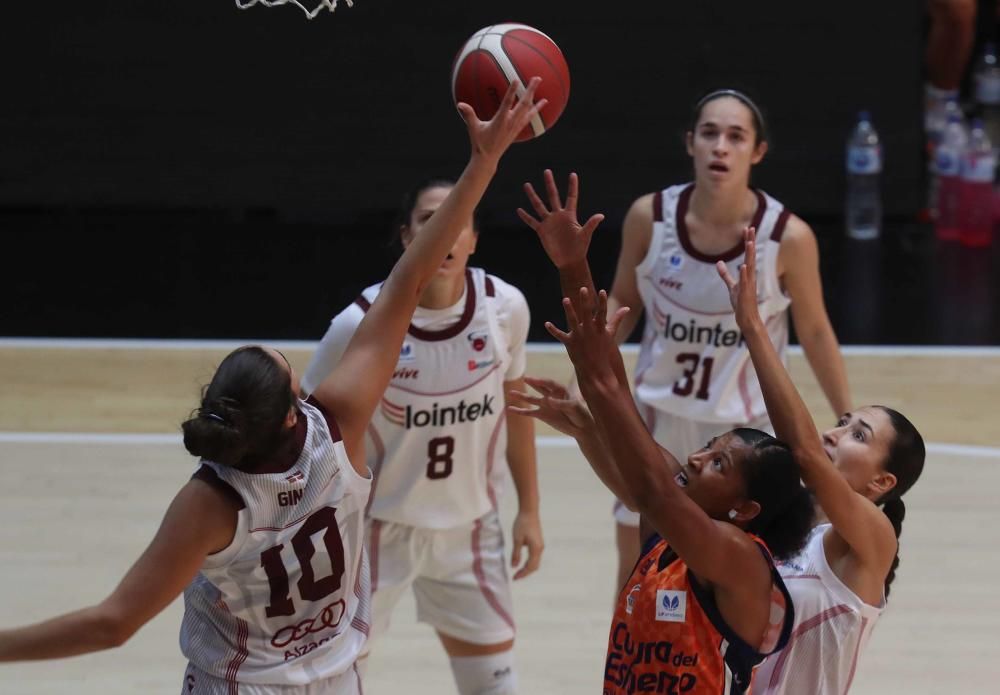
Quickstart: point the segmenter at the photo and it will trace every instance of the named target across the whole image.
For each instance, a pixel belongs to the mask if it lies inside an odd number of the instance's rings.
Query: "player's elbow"
[[[99,649],[111,649],[123,646],[138,630],[138,625],[123,612],[105,604],[95,608],[94,613],[90,621],[90,628],[91,638]]]

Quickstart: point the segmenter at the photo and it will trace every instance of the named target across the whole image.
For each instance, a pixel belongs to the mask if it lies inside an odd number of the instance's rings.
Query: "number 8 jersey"
[[[209,557],[184,593],[185,609],[180,638],[182,653],[200,670],[230,682],[234,693],[237,683],[301,685],[346,672],[353,665],[365,643],[370,623],[370,574],[364,544],[364,515],[372,480],[359,476],[349,461],[335,423],[313,399],[299,403],[299,419],[282,459],[269,467],[283,472],[250,473],[203,460],[195,476],[235,497],[242,506],[233,540],[228,547]]]
[[[646,320],[636,371],[636,397],[640,403],[697,422],[728,424],[751,422],[767,415],[762,396],[742,335],[736,324],[727,289],[719,277],[714,263],[724,261],[735,278],[744,256],[742,239],[732,249],[718,256],[707,256],[693,247],[684,221],[694,184],[669,187],[653,196],[653,228],[647,255],[636,268],[637,285],[644,304]],[[779,202],[757,190],[758,205],[752,224],[757,231],[758,306],[769,335],[784,362],[788,338],[786,311],[791,301],[781,289],[777,271],[777,259],[782,235],[789,213]]]
[[[454,306],[436,311],[418,306],[404,341],[395,373],[370,424],[366,444],[367,463],[376,475],[369,514],[374,519],[427,529],[448,529],[472,522],[495,507],[507,466],[503,382],[521,377],[525,367],[525,343],[530,319],[527,304],[519,290],[478,268],[467,268],[464,294]],[[303,391],[311,392],[334,367],[381,287],[377,284],[364,290],[359,298],[334,318],[302,380]]]

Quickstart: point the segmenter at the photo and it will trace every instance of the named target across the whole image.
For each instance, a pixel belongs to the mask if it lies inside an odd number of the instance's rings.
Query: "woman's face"
[[[823,433],[822,440],[824,449],[836,468],[840,471],[853,490],[874,501],[893,488],[897,482],[895,476],[885,471],[885,464],[896,433],[888,414],[880,408],[868,406],[843,415],[835,427]]]
[[[725,96],[711,100],[703,106],[694,130],[687,134],[687,151],[694,161],[696,181],[701,184],[714,185],[733,183],[745,185],[749,179],[751,167],[761,161],[767,149],[766,141],[756,144],[757,135],[752,112],[744,103],[733,97]]]
[[[746,482],[742,466],[750,448],[739,436],[729,432],[712,439],[705,447],[689,455],[675,479],[684,489],[686,494],[702,508],[710,518],[730,521],[729,511],[735,509],[743,516],[755,516],[754,505],[746,497]]]
[[[444,186],[425,189],[417,197],[408,223],[401,228],[401,239],[405,249],[421,231],[433,214],[438,209],[453,188]],[[451,276],[464,274],[469,257],[475,252],[477,237],[473,225],[472,219],[469,219],[459,235],[448,256],[437,271],[437,276]]]

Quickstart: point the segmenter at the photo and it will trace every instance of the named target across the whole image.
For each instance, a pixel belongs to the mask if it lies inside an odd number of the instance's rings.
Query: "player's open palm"
[[[471,106],[463,102],[458,103],[457,107],[467,126],[473,152],[497,162],[523,129],[528,126],[530,121],[547,102],[544,98],[535,103],[534,98],[536,90],[541,81],[539,77],[532,77],[523,93],[517,94],[521,88],[519,81],[514,80],[510,85],[495,115],[489,121],[481,121]]]
[[[518,216],[536,232],[548,257],[557,267],[562,268],[580,262],[585,262],[593,233],[604,218],[600,213],[592,216],[582,226],[577,219],[577,207],[579,187],[578,177],[574,172],[569,175],[566,200],[562,201],[551,170],[546,169],[543,174],[548,197],[548,206],[544,203],[530,183],[524,183],[524,190],[537,217],[533,216],[520,207],[517,211]]]
[[[717,271],[727,286],[738,326],[743,329],[760,320],[759,310],[757,300],[755,230],[752,226],[744,229],[745,261],[739,267],[739,276],[737,280],[733,278],[724,262],[717,262]]]
[[[521,405],[509,405],[508,409],[516,413],[533,417],[545,423],[561,433],[575,438],[581,435],[587,430],[594,427],[592,416],[581,399],[573,397],[564,386],[550,379],[525,377],[525,382],[540,395],[516,391],[510,393],[511,399]]]

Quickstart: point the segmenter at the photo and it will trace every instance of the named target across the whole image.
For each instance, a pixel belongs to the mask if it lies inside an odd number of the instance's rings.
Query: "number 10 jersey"
[[[343,673],[351,667],[362,650],[370,628],[370,573],[364,544],[365,514],[372,479],[359,476],[349,461],[334,420],[312,399],[301,403],[287,470],[279,473],[249,473],[204,460],[195,476],[239,498],[242,506],[233,540],[228,547],[209,557],[184,593],[185,609],[180,638],[182,653],[200,670],[230,682],[234,694],[238,683],[302,685]]]
[[[722,259],[734,278],[744,258],[743,240],[723,254],[710,256],[696,250],[690,239],[684,220],[694,184],[673,186],[653,196],[653,227],[648,254],[636,268],[637,283],[647,316],[636,371],[636,397],[639,403],[689,420],[707,423],[748,423],[767,415],[758,381],[731,306],[728,290],[718,274],[714,264]],[[771,340],[784,362],[788,338],[786,311],[791,301],[781,288],[777,272],[777,259],[781,239],[789,213],[778,201],[756,190],[758,205],[752,224],[757,230],[757,277],[759,309]]]

